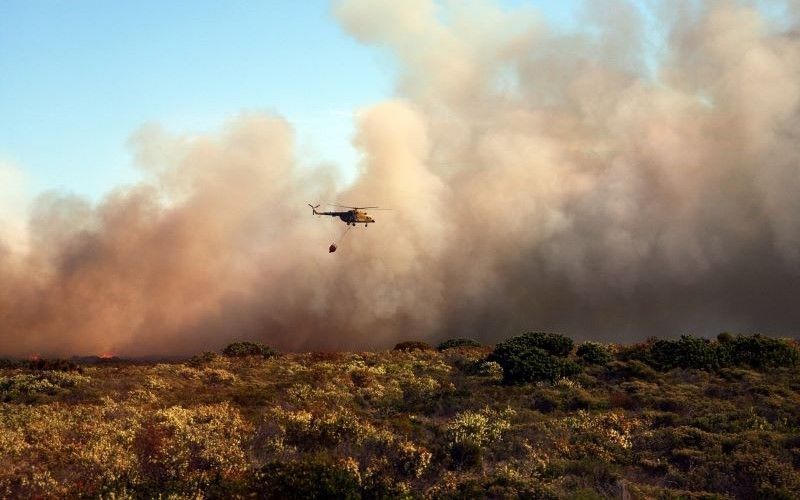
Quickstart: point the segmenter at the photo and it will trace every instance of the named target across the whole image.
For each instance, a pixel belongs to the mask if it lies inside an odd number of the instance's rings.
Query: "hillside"
[[[495,347],[472,347],[463,341],[439,352],[411,342],[387,352],[282,354],[250,344],[231,345],[223,354],[205,353],[183,363],[135,363],[115,360],[78,364],[71,362],[5,362],[0,372],[0,497],[150,497],[162,492],[177,497],[215,497],[464,498],[547,498],[800,497],[800,370],[796,343],[757,336],[723,336],[711,342],[689,337],[627,346],[575,345],[564,337],[540,334],[513,338]]]

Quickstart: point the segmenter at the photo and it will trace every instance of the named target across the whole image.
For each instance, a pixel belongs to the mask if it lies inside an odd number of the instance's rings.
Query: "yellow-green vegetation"
[[[415,347],[384,352],[277,354],[265,346],[241,343],[221,354],[203,353],[181,363],[112,362],[78,365],[65,361],[0,362],[0,497],[65,498],[69,497],[276,498],[799,498],[800,490],[800,371],[796,343],[760,336],[724,335],[713,341],[690,337],[624,346],[574,342],[559,335],[538,333],[519,336],[492,347],[480,347],[459,339],[440,351]]]

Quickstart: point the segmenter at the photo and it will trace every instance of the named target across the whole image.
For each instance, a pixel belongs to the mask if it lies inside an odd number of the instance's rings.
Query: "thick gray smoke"
[[[0,246],[0,353],[13,355],[90,353],[183,354],[218,348],[233,339],[259,339],[283,349],[380,348],[399,340],[470,336],[490,342],[529,329],[562,331],[580,339],[624,341],[655,335],[754,330],[792,335],[800,329],[800,42],[795,30],[799,5],[788,1],[780,28],[754,6],[743,2],[667,2],[653,5],[648,17],[624,1],[592,1],[581,35],[554,32],[533,10],[504,10],[481,1],[440,5],[430,0],[351,0],[334,3],[335,15],[354,38],[383,47],[398,60],[397,99],[362,111],[355,143],[364,154],[356,183],[339,193],[333,171],[298,168],[290,125],[279,118],[259,115],[237,117],[219,137],[179,138],[148,126],[130,140],[146,180],[109,194],[98,206],[64,195],[43,194],[31,213],[24,245],[10,240]],[[313,217],[304,203],[320,200],[393,207],[393,212],[375,212],[376,225],[351,230],[333,255],[326,250],[343,223]]]

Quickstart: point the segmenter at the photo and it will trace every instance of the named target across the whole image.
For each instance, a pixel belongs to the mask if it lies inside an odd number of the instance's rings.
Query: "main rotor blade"
[[[359,207],[353,206],[346,206],[334,204],[330,204],[328,205],[341,208],[358,209],[376,209],[380,207],[374,206]]]

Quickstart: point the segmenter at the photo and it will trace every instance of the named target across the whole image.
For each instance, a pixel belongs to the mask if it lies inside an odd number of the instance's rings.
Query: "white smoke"
[[[221,134],[186,139],[147,125],[130,142],[146,178],[141,184],[112,192],[98,205],[52,193],[39,198],[27,223],[26,248],[5,245],[0,255],[0,352],[9,354],[113,352],[123,354],[190,353],[221,346],[234,339],[260,339],[283,349],[380,348],[402,339],[435,339],[458,335],[492,341],[529,329],[559,330],[581,339],[624,340],[692,331],[703,334],[729,329],[795,333],[800,322],[795,298],[800,290],[800,128],[800,39],[791,28],[779,27],[753,5],[739,2],[673,2],[657,5],[665,47],[654,52],[643,14],[627,1],[592,2],[579,35],[554,31],[534,9],[504,9],[486,2],[351,0],[334,3],[334,12],[346,30],[362,42],[382,46],[399,64],[397,99],[361,111],[355,143],[364,155],[355,183],[340,193],[332,169],[298,169],[291,126],[278,117],[255,115],[236,117]],[[306,201],[388,206],[392,212],[375,212],[376,224],[351,230],[333,255],[326,248],[344,224],[311,216]],[[787,22],[797,23],[797,4],[791,3]]]

